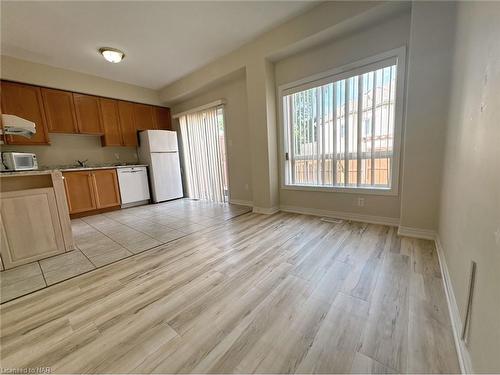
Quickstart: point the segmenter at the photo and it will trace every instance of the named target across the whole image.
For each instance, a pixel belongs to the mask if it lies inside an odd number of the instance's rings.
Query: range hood
[[[15,135],[22,136],[27,138],[31,138],[36,132],[36,125],[32,122],[19,117],[14,115],[2,114],[3,134],[8,135]]]

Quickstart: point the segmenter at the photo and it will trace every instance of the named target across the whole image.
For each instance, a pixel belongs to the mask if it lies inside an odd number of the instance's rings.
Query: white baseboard
[[[258,207],[254,206],[253,208],[253,212],[255,213],[264,214],[270,215],[280,211],[280,209],[276,207],[267,208],[263,207]]]
[[[324,210],[320,209],[308,208],[293,206],[282,205],[280,208],[282,211],[302,214],[317,216],[336,218],[346,220],[356,221],[369,223],[386,225],[393,226],[397,226],[399,223],[399,219],[386,217],[377,216],[360,214],[343,212]]]
[[[231,199],[230,198],[229,203],[244,206],[253,207],[253,202],[251,201],[235,199]]]
[[[443,284],[445,290],[452,327],[455,344],[460,366],[461,372],[465,374],[469,374],[473,373],[472,365],[470,355],[466,346],[463,340],[461,340],[461,333],[463,325],[454,293],[446,262],[442,245],[438,234],[435,238],[436,247],[442,276]]]
[[[432,240],[435,240],[436,236],[436,232],[434,230],[424,229],[415,228],[402,226],[398,226],[398,235],[403,236]]]

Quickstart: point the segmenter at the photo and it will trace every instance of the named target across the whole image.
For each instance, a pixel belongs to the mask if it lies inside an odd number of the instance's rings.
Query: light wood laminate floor
[[[1,305],[1,367],[6,368],[49,367],[53,373],[347,373],[387,372],[454,373],[459,371],[436,252],[432,242],[398,237],[395,228],[342,221],[331,223],[309,216],[280,213],[272,215],[245,214],[148,251]]]
[[[129,208],[72,220],[72,231],[76,246],[75,250],[47,258],[0,272],[0,302],[2,303],[115,262],[133,255],[218,224],[252,210],[251,208],[232,204],[185,199],[178,200]]]

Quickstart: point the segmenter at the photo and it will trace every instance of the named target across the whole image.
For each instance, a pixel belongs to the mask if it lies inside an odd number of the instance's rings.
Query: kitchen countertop
[[[33,175],[39,175],[50,174],[57,171],[65,172],[76,171],[92,170],[101,169],[115,169],[137,167],[146,167],[149,165],[141,164],[131,164],[129,165],[107,165],[82,167],[70,166],[48,167],[43,167],[37,170],[21,171],[4,171],[0,173],[0,177],[16,176]]]
[[[142,167],[146,167],[149,165],[141,164],[134,164],[130,165],[126,165],[110,166],[111,165],[105,166],[98,166],[78,167],[69,167],[55,168],[55,169],[67,172],[72,171],[90,170],[103,169],[118,169],[123,168]]]
[[[3,171],[0,173],[0,177],[24,176],[41,175],[52,174],[52,173],[57,170],[47,169],[43,169],[41,170],[18,171]]]

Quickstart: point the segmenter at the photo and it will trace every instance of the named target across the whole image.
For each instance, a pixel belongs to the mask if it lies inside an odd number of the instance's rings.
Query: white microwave
[[[36,155],[33,153],[11,152],[2,152],[2,160],[6,170],[13,171],[35,170],[38,169],[38,165]]]

